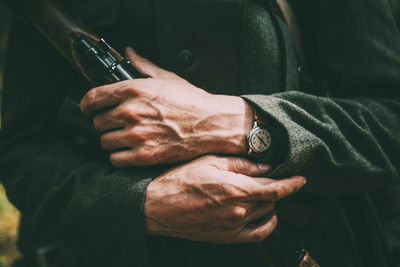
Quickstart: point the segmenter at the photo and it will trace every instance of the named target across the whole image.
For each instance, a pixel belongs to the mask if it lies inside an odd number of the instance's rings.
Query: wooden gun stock
[[[298,267],[319,267],[319,266],[316,262],[307,251],[306,253],[305,251],[305,255],[303,259],[299,264]]]

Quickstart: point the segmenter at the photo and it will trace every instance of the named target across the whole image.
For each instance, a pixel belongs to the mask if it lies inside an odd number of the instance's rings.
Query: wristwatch
[[[265,125],[259,118],[256,111],[254,111],[255,116],[254,121],[253,127],[247,136],[248,145],[249,149],[248,151],[248,155],[252,157],[258,157],[263,156],[267,152],[271,145],[272,138],[271,137],[270,131],[268,129]]]

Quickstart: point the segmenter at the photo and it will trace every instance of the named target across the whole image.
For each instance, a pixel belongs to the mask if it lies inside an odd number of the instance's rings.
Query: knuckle
[[[145,149],[140,149],[142,150],[138,151],[138,160],[142,162],[147,162],[151,160],[151,153],[149,153],[149,151]]]
[[[109,157],[110,163],[115,167],[121,167],[121,164],[117,159],[115,155],[116,154],[111,154]]]
[[[137,80],[130,80],[122,82],[120,84],[119,90],[118,90],[123,97],[127,98],[136,96],[140,95],[141,91],[139,88],[143,85],[139,79],[135,79]]]
[[[143,131],[139,131],[136,127],[133,127],[128,131],[127,138],[132,144],[144,143],[143,142],[147,140],[147,133]],[[147,149],[141,149],[140,152],[146,153],[147,151]]]
[[[128,81],[123,81],[116,84],[118,86],[116,90],[118,92],[119,92],[126,95],[124,96],[129,96],[135,93],[136,90],[134,89],[135,87],[135,80],[126,80]]]
[[[237,194],[233,188],[231,184],[227,183],[225,183],[220,185],[219,186],[219,191],[221,198],[222,201],[225,202],[232,202],[236,200],[236,194]]]
[[[231,181],[221,187],[223,188],[223,192],[227,201],[235,201],[237,202],[242,201],[247,199],[249,193],[248,192],[245,187],[243,183],[240,183],[236,181]]]
[[[133,105],[129,105],[125,106],[121,114],[122,119],[127,122],[132,122],[137,121],[139,120],[139,116],[135,109],[134,110]]]
[[[229,201],[240,201],[244,199],[246,199],[245,194],[236,189],[228,188],[230,189],[225,189],[226,193],[226,200]]]
[[[103,135],[100,137],[100,143],[102,148],[106,150],[109,150],[109,142],[107,138]]]
[[[99,117],[97,116],[96,115],[93,119],[93,125],[96,130],[99,131],[101,126],[101,121]]]
[[[126,96],[126,97],[135,96],[137,95],[139,91],[132,86],[127,86],[127,85],[123,87],[123,91],[125,92]]]
[[[236,168],[238,171],[245,170],[247,166],[247,165],[245,160],[241,158],[237,158],[236,163]]]
[[[150,147],[144,146],[144,147],[138,150],[137,153],[137,161],[142,165],[158,164],[160,161],[162,157],[162,156],[159,151],[158,151],[155,149],[151,149]]]
[[[281,199],[284,195],[285,191],[283,187],[283,186],[278,183],[274,183],[272,186],[272,197],[273,201],[277,201]]]
[[[246,216],[246,210],[239,207],[233,210],[229,216],[227,216],[227,225],[234,228],[234,229],[239,226],[242,225]]]
[[[97,93],[96,89],[91,89],[91,90],[87,92],[85,99],[87,104],[89,105],[93,103],[96,99],[97,95]]]
[[[81,103],[80,107],[82,112],[87,112],[87,109],[93,105],[96,99],[97,93],[95,89],[91,89],[91,90],[87,92],[84,98]]]
[[[234,172],[238,173],[242,173],[249,169],[249,163],[246,159],[242,158],[232,157],[231,159],[230,157],[231,163],[231,167]]]
[[[247,213],[247,209],[246,209],[243,207],[235,207],[233,211],[233,212],[234,218],[235,216],[238,220],[242,220],[246,217]]]

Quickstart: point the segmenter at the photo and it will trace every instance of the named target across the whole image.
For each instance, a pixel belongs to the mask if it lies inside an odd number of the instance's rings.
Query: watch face
[[[269,132],[265,129],[259,128],[255,128],[251,133],[249,137],[249,144],[252,150],[257,153],[262,153],[267,151],[271,143],[271,137]]]

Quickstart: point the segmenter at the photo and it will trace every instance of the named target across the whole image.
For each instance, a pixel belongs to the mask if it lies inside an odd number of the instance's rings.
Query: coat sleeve
[[[71,84],[71,77],[74,73],[48,42],[30,27],[17,21],[9,37],[9,45],[2,100],[2,123],[0,149],[0,179],[5,186],[10,199],[22,213],[25,224],[29,226],[37,242],[36,246],[41,246],[57,241],[73,242],[75,247],[83,249],[89,248],[101,251],[102,248],[124,245],[128,248],[126,257],[140,259],[144,254],[144,237],[143,204],[147,185],[158,172],[147,168],[125,169],[115,169],[105,160],[98,159],[87,154],[55,125],[58,110],[68,88]]]
[[[243,97],[259,108],[275,127],[280,129],[279,133],[286,141],[277,147],[286,151],[286,158],[275,170],[273,175],[301,174],[308,178],[308,190],[318,193],[356,191],[380,187],[399,182],[400,158],[400,36],[385,0],[344,0],[338,1],[313,1],[309,13],[309,25],[313,32],[311,56],[315,58],[321,76],[325,80],[326,88],[320,90],[329,92],[323,96],[297,91],[290,91],[269,95],[247,95]]]

